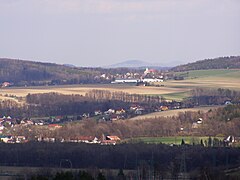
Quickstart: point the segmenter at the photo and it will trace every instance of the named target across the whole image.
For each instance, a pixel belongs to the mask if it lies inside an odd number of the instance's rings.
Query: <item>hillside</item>
[[[232,56],[228,57],[222,57],[211,59],[209,59],[197,61],[193,63],[189,63],[184,65],[180,65],[173,68],[170,70],[177,71],[182,71],[199,70],[217,69],[239,69],[240,67],[240,56]]]
[[[0,82],[6,82],[4,81],[10,82],[17,86],[28,85],[35,85],[58,84],[75,84],[88,82],[89,83],[93,82],[95,76],[100,74],[99,70],[92,68],[80,68],[72,67],[50,63],[45,63],[29,61],[22,60],[10,59],[0,58]]]

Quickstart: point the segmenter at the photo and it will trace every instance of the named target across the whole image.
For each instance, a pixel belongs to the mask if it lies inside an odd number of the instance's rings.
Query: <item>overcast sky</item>
[[[240,0],[0,0],[0,57],[4,57],[64,64],[73,64],[79,66],[103,66],[127,60],[141,60],[166,66],[209,58],[233,55],[240,55]]]

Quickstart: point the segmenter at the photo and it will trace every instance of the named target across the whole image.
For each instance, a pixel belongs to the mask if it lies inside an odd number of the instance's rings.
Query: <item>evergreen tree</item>
[[[210,136],[208,139],[208,147],[212,147],[212,138]]]
[[[97,177],[97,180],[106,180],[105,176],[100,172]]]
[[[182,139],[181,144],[181,145],[185,145],[185,143],[184,139]]]
[[[126,179],[124,174],[123,169],[120,169],[118,173],[117,178],[119,180],[125,180]]]

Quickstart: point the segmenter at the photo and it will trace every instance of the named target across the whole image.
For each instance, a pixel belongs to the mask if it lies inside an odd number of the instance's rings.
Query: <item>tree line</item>
[[[106,90],[92,90],[86,93],[86,97],[87,97],[91,99],[99,101],[100,100],[117,100],[125,102],[138,103],[147,103],[149,104],[160,103],[165,100],[163,97],[155,95],[150,95],[132,94],[120,91],[113,92]]]
[[[239,166],[240,151],[236,148],[207,148],[200,146],[188,146],[184,145],[171,147],[167,145],[157,144],[122,144],[114,146],[108,146],[92,145],[77,143],[39,143],[17,144],[6,144],[0,143],[0,152],[5,155],[1,157],[0,165],[5,166],[16,166],[39,167],[51,167],[60,168],[60,163],[62,168],[80,168],[89,169],[89,173],[93,172],[94,169],[106,169],[104,174],[107,179],[108,175],[113,178],[114,174],[107,173],[107,170],[116,169],[130,170],[129,172],[125,171],[125,177],[131,178],[141,177],[141,179],[146,179],[150,176],[154,176],[160,178],[177,178],[182,173],[187,173],[191,178],[198,177],[202,174],[215,175],[215,179],[217,177],[227,178],[223,170]],[[182,162],[185,162],[185,168],[180,168],[183,166]]]

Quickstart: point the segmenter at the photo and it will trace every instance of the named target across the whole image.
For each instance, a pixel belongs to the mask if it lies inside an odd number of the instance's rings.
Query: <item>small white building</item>
[[[125,79],[115,79],[117,80],[110,82],[114,84],[115,82],[115,84],[128,83],[135,83],[140,82],[140,79],[127,78]]]
[[[197,121],[197,124],[202,124],[203,123],[203,119],[201,118],[200,117]]]
[[[149,83],[158,82],[163,82],[163,79],[153,78],[145,78],[141,81]]]

